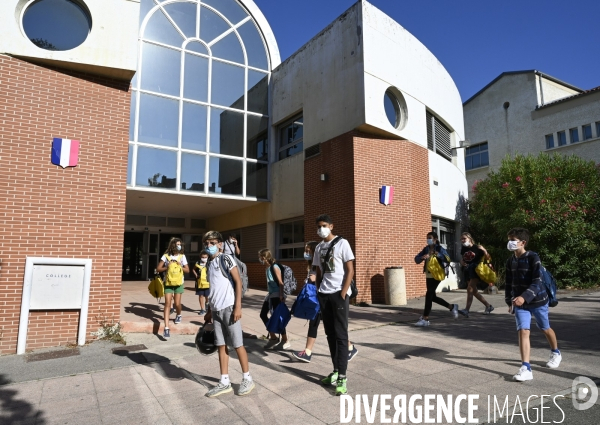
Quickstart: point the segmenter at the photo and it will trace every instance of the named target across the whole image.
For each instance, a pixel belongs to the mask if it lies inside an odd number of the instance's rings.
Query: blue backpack
[[[320,310],[319,302],[317,296],[317,286],[311,283],[306,283],[298,295],[292,307],[291,312],[295,317],[303,319],[312,320],[316,317]]]
[[[557,284],[555,279],[551,273],[542,265],[540,263],[541,278],[549,298],[549,307],[555,307],[558,303],[556,296],[557,288]]]
[[[280,334],[284,331],[291,318],[290,312],[284,302],[280,302],[274,310],[271,316],[267,322],[266,327],[268,331],[273,333]]]

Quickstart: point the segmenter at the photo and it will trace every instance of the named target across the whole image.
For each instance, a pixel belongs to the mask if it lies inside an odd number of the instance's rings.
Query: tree
[[[536,157],[518,155],[513,158],[506,157],[498,170],[490,173],[486,179],[475,182],[473,187],[474,197],[469,203],[470,229],[479,242],[483,244],[492,255],[503,276],[506,258],[511,254],[506,250],[507,232],[514,227],[525,227],[531,232],[531,239],[527,248],[538,253],[544,265],[555,277],[560,287],[588,287],[597,285],[600,272],[600,166],[577,156],[548,155],[543,153]]]
[[[30,39],[35,45],[43,49],[55,51],[59,50],[58,49],[58,48],[50,42],[48,40],[40,38],[33,38],[31,39]]]

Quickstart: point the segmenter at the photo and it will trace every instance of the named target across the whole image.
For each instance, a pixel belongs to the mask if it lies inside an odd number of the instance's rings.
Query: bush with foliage
[[[576,156],[547,155],[542,153],[538,156],[524,156],[506,157],[498,170],[490,173],[486,179],[476,182],[473,186],[474,197],[469,203],[470,229],[479,243],[483,244],[492,255],[496,266],[501,269],[503,275],[506,260],[511,254],[506,250],[507,232],[514,227],[526,227],[532,235],[527,248],[540,254],[541,262],[555,277],[560,287],[589,287],[598,285],[600,274],[600,165]]]

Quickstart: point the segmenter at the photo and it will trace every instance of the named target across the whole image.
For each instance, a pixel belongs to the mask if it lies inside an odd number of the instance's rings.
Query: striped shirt
[[[539,307],[548,303],[548,296],[542,280],[541,267],[541,262],[538,254],[532,251],[527,251],[519,257],[513,254],[507,261],[506,266],[505,302],[510,306],[512,303],[512,299],[521,296],[525,301],[524,308],[531,307]]]

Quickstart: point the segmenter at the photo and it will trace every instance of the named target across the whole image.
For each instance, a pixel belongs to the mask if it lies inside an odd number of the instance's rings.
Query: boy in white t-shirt
[[[241,322],[242,312],[241,306],[242,284],[236,263],[231,256],[222,253],[223,238],[219,232],[209,231],[203,237],[204,250],[208,253],[209,257],[207,268],[207,279],[211,288],[208,311],[204,318],[207,323],[214,321],[215,344],[218,348],[219,360],[221,372],[221,378],[218,384],[206,393],[207,397],[215,397],[233,390],[229,379],[228,370],[229,357],[225,341],[228,334],[239,359],[243,375],[243,379],[237,395],[243,396],[248,394],[254,389],[255,385],[249,372],[249,366],[247,353],[243,344],[243,338]]]
[[[320,284],[318,294],[323,322],[333,363],[334,371],[321,381],[325,385],[336,385],[336,395],[347,394],[347,382],[346,373],[348,361],[348,322],[349,302],[351,291],[351,283],[354,276],[354,255],[347,240],[332,235],[333,225],[331,217],[324,214],[316,218],[317,233],[323,240],[316,246],[312,264],[317,273],[316,281]]]

